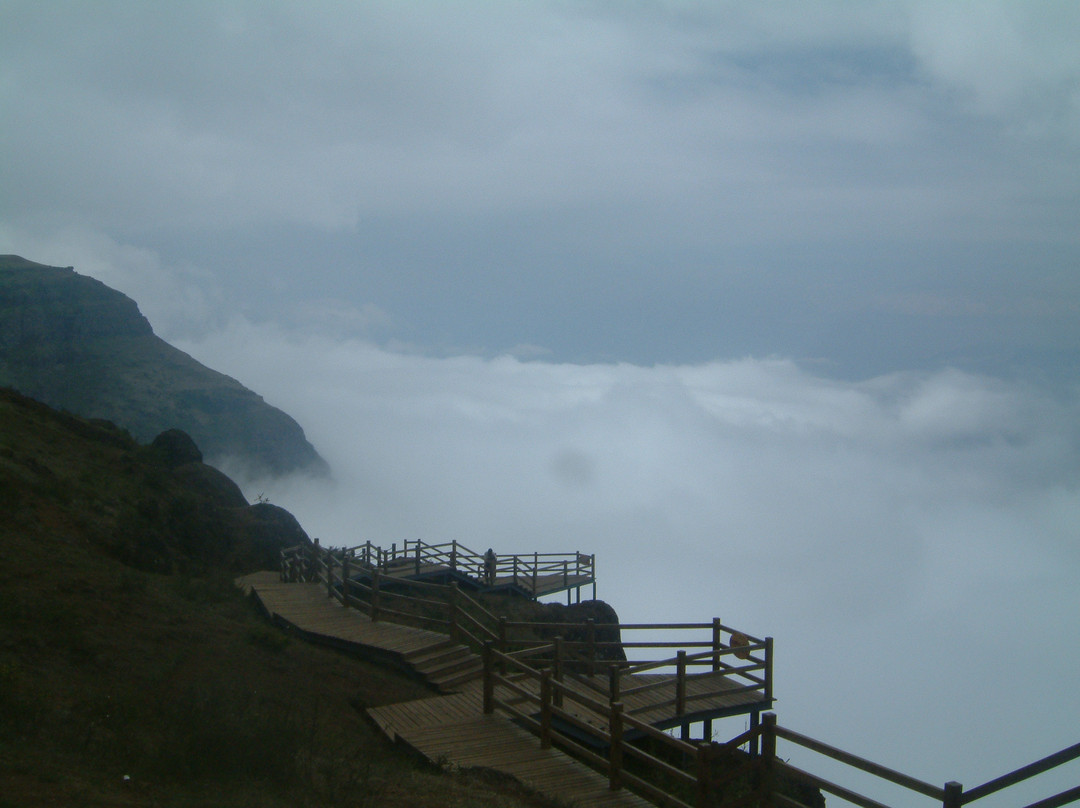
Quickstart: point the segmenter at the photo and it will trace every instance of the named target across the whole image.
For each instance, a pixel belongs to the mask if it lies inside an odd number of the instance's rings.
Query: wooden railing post
[[[519,560],[517,555],[513,555],[513,584],[515,587],[518,586],[518,570]]]
[[[551,670],[542,670],[541,675],[540,691],[541,705],[541,747],[545,749],[550,748],[551,744],[552,695]]]
[[[458,541],[453,539],[450,557],[450,562],[449,566],[452,571],[457,571]]]
[[[498,648],[501,654],[508,654],[508,626],[507,628],[508,618],[500,615],[498,627]],[[506,667],[505,660],[500,658],[500,674],[506,676]]]
[[[612,663],[609,667],[609,702],[621,701],[621,667],[616,663]]]
[[[372,587],[371,616],[372,621],[376,623],[379,619],[380,601],[380,582],[381,572],[377,567],[373,572]]]
[[[563,680],[563,658],[564,652],[562,636],[555,636],[553,643],[553,673],[555,680],[561,683]],[[557,691],[554,695],[555,705],[561,707],[562,705],[562,695],[561,691]]]
[[[421,543],[418,538],[415,545],[415,561],[414,570],[416,575],[419,576],[421,567]]]
[[[458,586],[456,581],[452,581],[449,586],[448,597],[449,602],[448,607],[449,634],[452,640],[457,641],[459,637],[458,626]]]
[[[342,605],[347,607],[349,604],[349,592],[348,590],[350,582],[350,558],[348,554],[344,554],[342,560],[342,567],[341,572],[342,586],[341,599]]]
[[[535,599],[537,597],[538,587],[537,577],[538,575],[538,553],[534,552],[534,561],[532,575],[532,594]]]
[[[768,636],[765,640],[766,647],[765,650],[765,666],[764,677],[765,681],[764,694],[766,700],[772,701],[773,697],[773,638]]]
[[[776,754],[776,737],[775,730],[777,722],[775,713],[767,713],[763,715],[762,738],[762,754],[761,758],[762,768],[760,798],[765,806],[773,806],[773,800],[774,774]]]
[[[686,710],[686,650],[678,650],[677,656],[676,697],[676,715],[681,716],[685,714]],[[680,728],[680,736],[684,741],[689,739],[690,731],[690,724],[683,722]]]
[[[494,711],[494,686],[495,680],[494,661],[494,657],[491,640],[484,643],[482,658],[483,658],[483,710],[485,714],[492,714]]]
[[[944,795],[943,808],[959,808],[962,804],[962,799],[963,785],[954,781],[950,781],[944,785]]]
[[[686,650],[678,650],[677,655],[676,698],[676,715],[680,716],[685,713],[686,703]]]
[[[331,550],[327,548],[326,557],[326,573],[327,595],[328,598],[332,598],[334,594],[333,585],[333,572],[334,558]]]
[[[609,761],[609,788],[614,791],[621,789],[621,773],[623,758],[623,705],[621,701],[615,701],[610,706],[610,721],[609,730],[611,739]]]
[[[697,808],[708,808],[710,803],[711,785],[711,772],[712,744],[706,741],[697,745],[696,763],[697,789],[697,797],[696,802]]]
[[[721,639],[722,625],[719,617],[714,617],[712,623],[712,647],[713,651],[712,664],[713,673],[719,671],[721,666]]]
[[[588,676],[595,676],[596,672],[597,649],[596,646],[596,627],[594,618],[588,618],[586,622],[587,634]]]
[[[309,555],[309,560],[308,569],[305,577],[308,582],[312,581],[315,577],[317,573],[317,565],[319,554],[319,539],[315,537]]]

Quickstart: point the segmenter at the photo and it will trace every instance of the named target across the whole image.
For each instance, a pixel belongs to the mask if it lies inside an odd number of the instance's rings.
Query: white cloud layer
[[[974,785],[1074,741],[1080,605],[1080,480],[1078,406],[1027,387],[957,372],[889,375],[858,384],[815,378],[783,360],[752,360],[691,366],[571,365],[466,357],[439,359],[393,354],[372,345],[290,334],[236,320],[227,331],[182,347],[243,381],[298,418],[336,471],[333,485],[304,479],[248,481],[245,487],[293,510],[312,534],[335,546],[418,538],[522,552],[579,550],[598,553],[599,591],[627,621],[680,621],[722,616],[725,622],[776,637],[778,709],[782,722],[937,783],[957,776]]]

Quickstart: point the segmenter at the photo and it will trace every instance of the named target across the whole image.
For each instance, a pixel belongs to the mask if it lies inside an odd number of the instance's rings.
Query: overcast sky
[[[627,619],[705,619],[715,613],[777,640],[780,721],[934,781],[956,776],[971,785],[1076,740],[1080,591],[1080,416],[1080,4],[1073,2],[306,2],[0,2],[0,251],[79,270],[131,295],[161,335],[295,415],[335,469],[335,483],[244,481],[250,497],[267,491],[325,541],[457,538],[478,548],[598,551],[601,591]],[[639,594],[658,567],[642,549],[660,542],[672,550],[671,595],[646,602]],[[843,644],[824,657],[814,643]]]
[[[681,362],[780,354],[848,378],[952,362],[997,372],[1050,363],[1080,343],[1080,159],[1080,6],[1072,2],[579,2],[249,3],[19,2],[0,2],[4,166],[2,212],[8,242],[49,244],[64,232],[72,246],[51,260],[85,263],[87,238],[146,249],[171,268],[205,274],[208,310],[324,327],[426,352],[513,353],[573,361]]]

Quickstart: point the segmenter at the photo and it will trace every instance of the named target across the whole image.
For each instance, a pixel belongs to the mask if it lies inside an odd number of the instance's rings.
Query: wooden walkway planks
[[[624,789],[612,792],[607,778],[554,748],[543,749],[536,737],[498,714],[486,715],[479,711],[472,716],[423,725],[419,721],[411,721],[403,732],[399,731],[395,737],[435,762],[462,767],[484,767],[504,772],[537,791],[550,797],[585,806],[611,806],[615,808],[645,808],[653,804]],[[368,712],[386,715],[388,708],[379,708]],[[410,718],[419,718],[425,711],[415,710]],[[456,698],[448,696],[424,702]],[[439,714],[437,709],[434,714],[429,714],[433,720]]]
[[[369,716],[393,740],[402,741],[434,762],[464,767],[485,767],[507,773],[540,793],[574,804],[618,808],[646,808],[652,804],[625,789],[611,792],[607,778],[556,749],[541,749],[538,738],[499,715],[483,715],[480,682],[471,682],[459,693],[368,709]],[[403,654],[405,650],[446,645],[448,637],[437,633],[389,623],[374,623],[360,612],[342,607],[336,600],[328,597],[323,586],[312,584],[281,583],[277,572],[260,572],[236,580],[246,593],[254,592],[268,613],[307,633]]]
[[[254,591],[266,610],[302,631],[316,635],[336,638],[402,654],[412,653],[447,643],[446,635],[418,628],[383,622],[375,622],[357,610],[343,607],[336,599],[328,597],[325,587],[319,584],[282,583],[276,572],[259,572],[240,578],[237,583],[247,592]]]

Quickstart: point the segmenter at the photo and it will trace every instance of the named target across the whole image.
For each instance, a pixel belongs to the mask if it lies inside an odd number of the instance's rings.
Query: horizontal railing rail
[[[959,808],[1015,785],[1032,779],[1063,764],[1080,758],[1080,744],[1076,744],[975,788],[965,790],[959,782],[951,781],[940,787],[824,743],[776,724],[775,714],[766,714],[764,723],[756,730],[762,737],[763,755],[771,759],[766,762],[779,774],[805,783],[864,808],[883,808],[883,804],[868,796],[789,764],[776,758],[776,739],[782,740],[826,757],[932,800],[945,808]],[[1055,808],[1080,801],[1080,785],[1030,804],[1024,808]],[[797,808],[801,803],[790,802]]]

